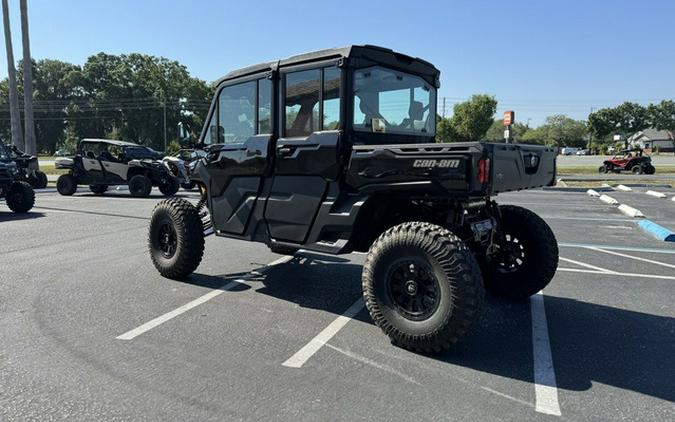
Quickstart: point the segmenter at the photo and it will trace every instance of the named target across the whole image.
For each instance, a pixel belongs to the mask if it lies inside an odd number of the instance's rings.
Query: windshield
[[[11,157],[10,157],[8,149],[6,148],[4,144],[0,143],[0,162],[7,162],[11,161]]]
[[[127,147],[125,151],[126,155],[129,159],[158,159],[163,157],[163,155],[156,151],[151,148],[142,146],[135,146],[133,147]]]
[[[435,88],[419,77],[377,66],[354,71],[354,111],[353,126],[355,130],[379,133],[388,133],[424,136],[435,136],[435,110],[436,93]]]

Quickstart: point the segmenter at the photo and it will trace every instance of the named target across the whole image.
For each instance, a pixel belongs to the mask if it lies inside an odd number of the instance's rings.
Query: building
[[[644,149],[646,153],[659,152],[675,152],[675,134],[668,131],[649,128],[642,131],[639,131],[630,136],[627,140],[629,148],[638,147]]]

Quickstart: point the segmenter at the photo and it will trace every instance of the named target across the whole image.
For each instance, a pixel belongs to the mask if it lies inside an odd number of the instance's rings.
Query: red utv
[[[647,156],[643,156],[642,150],[632,151],[624,150],[618,155],[613,156],[611,159],[604,161],[602,166],[599,167],[599,173],[605,173],[612,172],[619,173],[623,171],[629,171],[635,174],[645,174],[650,175],[655,173],[655,168],[651,163],[651,157]]]

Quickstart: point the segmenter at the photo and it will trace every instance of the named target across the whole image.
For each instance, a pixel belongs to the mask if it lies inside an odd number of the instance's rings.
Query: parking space
[[[433,356],[418,355],[393,346],[373,323],[360,302],[362,254],[333,257],[303,252],[290,259],[273,254],[263,245],[209,236],[203,261],[196,274],[181,282],[161,278],[147,256],[146,233],[149,214],[160,196],[133,200],[121,192],[99,197],[83,193],[67,198],[48,191],[40,193],[34,212],[20,219],[0,205],[0,315],[0,421],[39,418],[185,420],[263,419],[300,420],[521,420],[544,419],[589,420],[672,420],[675,416],[675,309],[675,245],[653,239],[613,208],[578,192],[534,191],[500,195],[499,202],[522,205],[542,215],[552,227],[560,244],[560,269],[543,296],[517,303],[488,297],[483,316],[471,334],[450,352]],[[664,200],[644,198],[657,203],[645,211],[664,223],[675,219],[655,211]]]

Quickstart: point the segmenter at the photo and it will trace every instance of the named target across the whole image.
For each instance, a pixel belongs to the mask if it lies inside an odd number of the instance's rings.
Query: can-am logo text
[[[413,166],[415,168],[458,168],[461,160],[455,159],[445,159],[441,160],[431,159],[419,159],[414,161]]]

